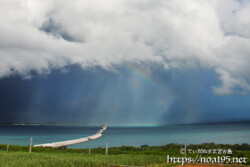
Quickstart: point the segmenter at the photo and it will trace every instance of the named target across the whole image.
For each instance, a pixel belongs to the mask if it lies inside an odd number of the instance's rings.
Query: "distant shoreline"
[[[109,125],[109,127],[123,127],[127,128],[132,127],[162,127],[166,126],[187,125],[208,125],[215,124],[213,125],[220,124],[250,124],[250,120],[248,119],[241,119],[239,120],[219,120],[207,122],[203,122],[187,123],[166,124],[156,125],[132,125],[134,124],[128,125]],[[64,126],[89,127],[98,127],[101,125],[85,125],[81,124],[65,123],[58,123],[54,122],[42,123],[37,123],[13,122],[3,122],[5,123],[0,123],[0,127],[2,125],[7,125],[24,126]]]

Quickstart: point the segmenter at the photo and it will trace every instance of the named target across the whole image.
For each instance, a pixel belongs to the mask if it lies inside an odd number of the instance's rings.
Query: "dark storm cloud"
[[[34,75],[29,79],[24,79],[19,76],[5,78],[0,80],[0,122],[30,122],[37,123],[45,122],[72,123],[88,125],[94,125],[102,123],[107,123],[111,125],[138,125],[145,124],[150,125],[207,121],[244,118],[249,118],[248,112],[250,108],[249,99],[249,95],[216,96],[210,86],[211,82],[216,85],[220,83],[213,71],[198,69],[183,72],[182,70],[168,71],[156,64],[151,64],[150,70],[144,69],[144,65],[140,66],[130,65],[128,70],[128,65],[117,67],[118,70],[111,72],[98,67],[90,70],[82,70],[79,66],[75,65],[66,67],[62,70],[53,70],[49,75]],[[145,78],[148,74],[151,78]]]
[[[18,77],[13,77],[5,78],[0,80],[0,111],[1,115],[0,120],[2,122],[8,122],[17,121],[21,119],[26,119],[24,118],[30,114],[26,112],[28,112],[30,107],[30,103],[32,100],[33,95],[39,88],[40,83],[36,80],[24,80],[21,78],[17,76]]]
[[[169,104],[168,99],[162,99],[159,95],[161,92],[152,88],[131,71],[123,67],[119,67],[119,71],[115,72],[110,72],[97,67],[95,70],[83,70],[78,66],[68,66],[63,72],[59,70],[54,70],[48,75],[42,76],[38,75],[29,79],[23,79],[19,76],[2,79],[0,81],[1,88],[0,101],[1,122],[51,122],[64,123],[95,124],[105,123],[116,124],[157,124],[159,118]],[[161,101],[166,100],[166,104]]]

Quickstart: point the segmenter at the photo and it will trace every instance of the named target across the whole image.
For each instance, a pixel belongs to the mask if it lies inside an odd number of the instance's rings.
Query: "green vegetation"
[[[0,166],[3,167],[43,167],[47,166],[60,167],[99,167],[106,166],[109,164],[116,164],[135,165],[139,166],[140,165],[146,165],[155,164],[160,162],[164,163],[165,159],[165,156],[143,155],[135,155],[137,156],[127,154],[117,155],[109,155],[107,156],[99,154],[93,154],[87,155],[89,154],[69,153],[47,153],[37,152],[33,153],[17,152],[12,152],[6,153],[0,152]]]
[[[28,153],[29,147],[27,146],[20,146],[10,145],[7,152],[7,145],[0,145],[0,167],[20,167],[18,166],[26,167],[51,167],[49,166],[58,167],[89,167],[116,166],[128,165],[129,166],[153,166],[157,167],[162,166],[172,166],[177,164],[167,164],[166,158],[168,154],[172,157],[184,157],[180,152],[180,148],[184,148],[184,145],[178,144],[169,144],[162,146],[153,146],[143,145],[140,147],[125,146],[108,148],[109,155],[105,156],[105,148],[99,148],[91,149],[90,154],[89,153],[89,149],[73,149],[59,148],[55,149],[51,148],[32,148],[32,153]],[[250,145],[246,144],[226,145],[210,143],[206,143],[198,145],[188,145],[187,149],[197,150],[198,149],[230,149],[234,152],[229,156],[234,157],[244,157],[248,158],[247,165],[249,165],[250,153]],[[218,154],[198,154],[204,157],[214,157],[218,156]],[[196,157],[198,153],[187,153],[187,157]]]

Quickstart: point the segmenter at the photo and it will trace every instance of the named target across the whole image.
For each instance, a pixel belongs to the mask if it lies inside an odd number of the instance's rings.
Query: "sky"
[[[40,123],[44,122],[73,123],[87,125],[99,125],[105,123],[112,125],[157,125],[179,123],[188,123],[250,119],[250,0],[191,0],[187,1],[179,0],[114,0],[100,1],[74,0],[69,2],[65,0],[10,0],[0,2],[0,122],[25,122]]]

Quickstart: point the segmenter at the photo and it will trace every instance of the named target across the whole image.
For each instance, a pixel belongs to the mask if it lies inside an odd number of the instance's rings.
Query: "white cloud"
[[[82,0],[67,1],[63,0],[11,0],[0,2],[0,78],[16,73],[27,76],[32,69],[40,73],[47,73],[52,68],[60,68],[68,64],[79,63],[84,68],[95,65],[100,65],[108,69],[114,64],[119,64],[125,62],[133,62],[148,61],[163,64],[166,69],[177,68],[183,69],[190,68],[198,64],[205,68],[213,69],[217,72],[222,83],[221,87],[214,88],[215,93],[222,95],[236,92],[235,87],[241,87],[236,91],[249,92],[250,68],[248,64],[250,60],[250,1],[223,0],[219,1],[203,0],[172,0],[168,1],[158,0],[109,0],[105,1],[97,0],[92,1]]]
[[[247,83],[246,83],[245,79],[241,78],[236,78],[238,79],[233,78],[227,71],[218,68],[216,71],[220,76],[221,77],[219,77],[222,82],[222,86],[220,87],[213,87],[215,93],[219,94],[220,95],[226,95],[234,93],[236,93],[240,94],[245,93],[250,91],[250,85]]]

